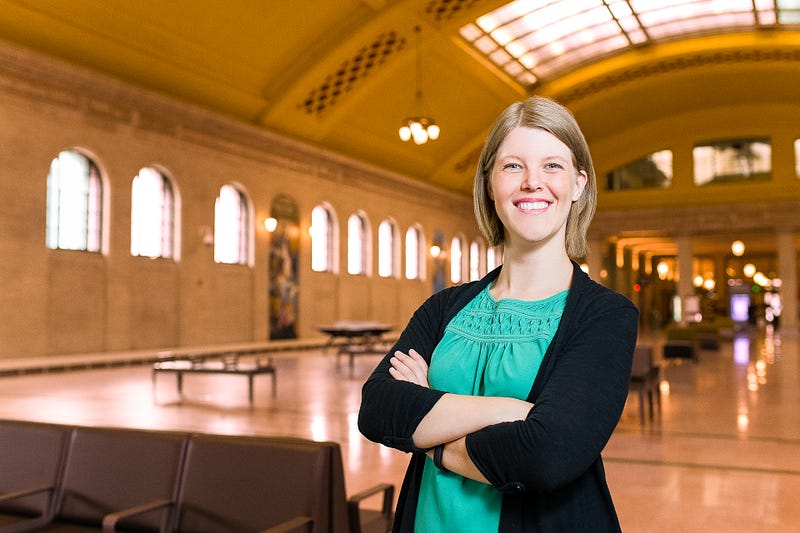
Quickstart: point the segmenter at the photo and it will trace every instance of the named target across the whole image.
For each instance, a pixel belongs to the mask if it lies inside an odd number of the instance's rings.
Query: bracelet
[[[433,455],[433,463],[438,469],[446,471],[446,468],[443,466],[442,459],[444,448],[444,444],[440,444],[434,448]]]

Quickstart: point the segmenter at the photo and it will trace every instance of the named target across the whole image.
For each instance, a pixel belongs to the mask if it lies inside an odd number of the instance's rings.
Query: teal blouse
[[[511,299],[494,300],[488,286],[453,318],[433,353],[428,376],[430,387],[451,393],[468,395],[513,397],[523,400],[527,398],[544,355],[558,327],[567,298],[568,290],[537,302]],[[421,490],[416,513],[415,532],[440,532],[444,531],[473,532],[498,531],[503,494],[490,485],[473,481],[454,473],[438,470],[428,457],[423,470]]]

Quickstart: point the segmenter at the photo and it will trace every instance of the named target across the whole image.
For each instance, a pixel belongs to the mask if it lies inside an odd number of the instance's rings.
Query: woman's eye
[[[503,170],[517,170],[521,168],[521,165],[517,163],[508,163],[502,166]]]
[[[551,170],[558,170],[563,169],[562,165],[558,163],[549,163],[545,165],[545,168]]]

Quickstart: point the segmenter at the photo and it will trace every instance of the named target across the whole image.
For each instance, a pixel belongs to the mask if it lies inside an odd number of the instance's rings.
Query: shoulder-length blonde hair
[[[480,230],[491,246],[501,245],[505,239],[505,229],[497,214],[488,189],[498,149],[510,131],[517,127],[539,128],[552,134],[571,149],[575,169],[587,173],[587,182],[579,199],[573,202],[568,217],[566,231],[566,250],[569,257],[575,259],[584,257],[587,252],[586,235],[595,211],[597,190],[595,172],[587,143],[572,113],[565,107],[548,98],[533,96],[524,101],[512,104],[502,112],[493,125],[484,144],[477,167],[474,182],[474,210]]]

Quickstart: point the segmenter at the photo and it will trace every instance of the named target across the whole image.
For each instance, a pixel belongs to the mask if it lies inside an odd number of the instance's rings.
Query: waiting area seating
[[[651,346],[636,346],[634,352],[629,391],[638,393],[638,401],[640,420],[643,425],[646,421],[645,412],[645,395],[647,399],[649,420],[654,420],[654,398],[659,412],[661,409],[661,400],[659,388],[660,383],[660,367],[654,362],[653,349]]]
[[[116,428],[86,427],[0,419],[0,532],[45,531],[131,531],[244,533],[259,531],[273,533],[306,532],[352,533],[389,531],[395,486],[384,483],[346,499],[341,452],[339,444],[288,437],[235,436]],[[383,496],[382,509],[365,509],[360,505],[365,498]]]

